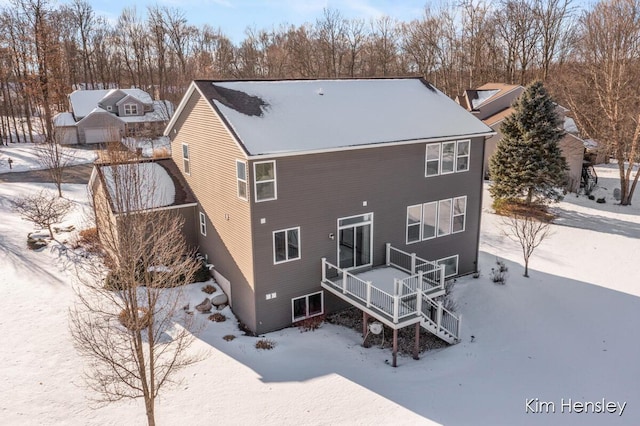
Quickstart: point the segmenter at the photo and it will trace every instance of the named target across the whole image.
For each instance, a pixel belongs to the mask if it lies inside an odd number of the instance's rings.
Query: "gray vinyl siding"
[[[169,136],[172,140],[172,156],[200,204],[195,209],[195,220],[199,250],[203,255],[207,255],[210,263],[214,264],[216,270],[231,282],[231,296],[234,313],[251,329],[256,330],[253,258],[251,247],[252,241],[250,218],[250,202],[237,198],[236,181],[236,159],[245,159],[244,154],[206,101],[200,97],[199,92],[194,91],[177,121]],[[182,143],[188,144],[190,157],[190,175],[185,174],[183,168]],[[200,235],[198,214],[201,210],[206,214],[207,237]]]
[[[321,290],[321,258],[326,257],[331,263],[336,264],[338,239],[337,222],[339,218],[373,212],[373,265],[378,266],[384,264],[385,242],[409,252],[414,252],[425,259],[434,260],[458,254],[460,258],[459,274],[471,273],[476,269],[479,220],[482,190],[483,138],[472,139],[469,171],[425,178],[425,143],[408,145],[276,158],[277,184],[277,200],[256,203],[252,200],[252,226],[257,318],[257,329],[260,333],[288,326],[291,322],[291,299]],[[467,195],[466,227],[464,232],[408,245],[405,239],[407,206],[459,196]],[[275,265],[273,261],[273,231],[300,226],[301,259]],[[336,306],[336,299],[325,291],[325,312]],[[278,296],[266,301],[266,294],[275,292]],[[250,182],[253,182],[253,166],[249,164]],[[334,234],[335,239],[330,239],[329,234]]]

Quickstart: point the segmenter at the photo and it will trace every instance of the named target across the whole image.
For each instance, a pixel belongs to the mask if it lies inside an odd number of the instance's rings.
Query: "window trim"
[[[247,173],[247,163],[241,160],[236,160],[236,166],[237,188],[237,197],[243,200],[248,200],[248,196]],[[244,179],[242,179],[238,176],[239,174],[239,168],[238,168],[240,164],[244,165]],[[242,183],[244,184],[245,192],[245,196],[243,197],[240,193],[240,184]]]
[[[256,203],[268,201],[277,200],[277,181],[276,160],[270,160],[268,161],[261,161],[253,163],[253,171],[254,195],[255,193],[254,199]],[[256,166],[260,164],[265,164],[270,162],[273,166],[273,179],[258,181],[256,173]],[[268,183],[273,181],[274,187],[274,194],[273,198],[258,199],[258,192],[257,188],[259,183]]]
[[[406,244],[411,244],[416,243],[422,241],[423,214],[423,209],[422,204],[417,204],[413,205],[407,206],[406,220],[405,227],[406,231],[405,234],[406,240]],[[419,222],[409,225],[409,209],[419,207],[420,209],[420,213]],[[413,241],[409,241],[409,226],[416,226],[417,225],[419,230],[418,235],[418,239]]]
[[[467,196],[454,197],[452,200],[451,219],[451,234],[463,232],[466,230],[466,222],[467,200]],[[456,200],[460,199],[464,199],[464,211],[460,214],[455,214],[455,208]],[[455,231],[454,228],[455,218],[462,215],[463,219],[463,225],[461,230]]]
[[[446,199],[438,200],[438,208],[437,223],[436,236],[441,237],[446,236],[451,234],[452,226],[453,198],[448,198]],[[443,203],[449,201],[448,224],[448,229],[445,234],[440,232],[440,225],[441,213],[443,213],[441,206]]]
[[[204,236],[207,236],[206,223],[206,216],[204,212],[200,211],[199,214],[199,220],[200,230],[200,234]]]
[[[456,141],[455,164],[455,172],[457,173],[461,172],[465,172],[469,170],[470,165],[471,139],[465,139],[463,140]],[[461,143],[468,143],[467,155],[459,155],[459,148],[458,148]],[[466,169],[459,170],[459,158],[467,158],[467,165]]]
[[[125,103],[123,106],[123,111],[125,116],[135,116],[139,115],[138,112],[138,104],[134,103]],[[135,109],[135,112],[132,111]]]
[[[370,212],[366,213],[344,217],[337,218],[337,229],[338,233],[336,239],[336,253],[338,264],[340,263],[340,231],[347,228],[352,228],[369,225],[370,229],[369,242],[369,262],[366,264],[342,268],[342,269],[349,270],[367,267],[373,265],[374,251],[373,252],[374,228],[374,212]],[[359,218],[360,217],[363,219],[359,222],[344,224],[339,222],[351,219]]]
[[[463,139],[459,140],[452,140],[433,143],[427,143],[425,146],[425,169],[424,174],[426,178],[430,177],[446,175],[457,173],[461,173],[469,171],[470,167],[471,147],[471,139]],[[453,169],[450,171],[443,171],[444,149],[445,144],[454,144],[453,161]],[[428,164],[437,162],[435,158],[429,159],[428,155],[429,147],[432,146],[438,146],[437,173],[428,174]],[[459,146],[464,143],[468,144],[467,155],[458,155]],[[458,162],[459,158],[467,158],[467,165],[465,169],[458,170]]]
[[[186,143],[182,143],[182,148],[183,166],[183,170],[186,175],[190,175],[190,152],[189,145]],[[185,147],[187,156],[185,157]]]
[[[454,258],[456,259],[455,266],[455,273],[447,275],[445,271],[445,277],[445,278],[454,277],[452,276],[457,276],[459,271],[459,254],[454,254],[456,255],[449,256],[436,260],[436,264],[440,265],[443,261]],[[446,270],[446,264],[445,266],[445,270]]]
[[[286,263],[302,259],[301,258],[301,230],[300,226],[276,230],[272,232],[273,265],[276,265]],[[289,253],[288,232],[293,230],[297,230],[298,234],[298,256],[294,258],[289,258]],[[277,261],[276,257],[276,253],[275,236],[279,233],[285,233],[285,260]]]
[[[421,234],[421,241],[425,241],[439,237],[438,236],[437,230],[438,228],[438,223],[439,201],[432,201],[423,203],[422,204],[422,211]],[[426,237],[424,235],[424,219],[425,221],[424,209],[426,205],[435,205],[435,215],[434,232],[432,236]]]
[[[297,297],[291,299],[292,317],[292,323],[314,317],[319,316],[324,314],[324,291],[320,291],[316,292]],[[320,294],[321,302],[321,308],[320,312],[309,316],[309,297],[317,295]],[[306,304],[306,315],[302,317],[294,317],[294,301],[305,298]]]

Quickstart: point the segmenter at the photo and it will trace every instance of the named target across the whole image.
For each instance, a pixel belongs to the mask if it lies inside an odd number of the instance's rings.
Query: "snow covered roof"
[[[68,112],[62,112],[64,113],[59,113],[54,116],[53,118],[53,122],[54,126],[59,127],[75,126],[76,122],[72,114]]]
[[[99,90],[76,90],[69,95],[70,99],[71,107],[75,116],[79,118],[85,117],[87,115],[94,109],[103,98],[116,92],[120,91],[127,95],[133,96],[141,102],[147,104],[152,104],[153,100],[148,93],[140,89],[133,88],[131,89],[121,89]]]
[[[472,109],[477,109],[483,104],[494,96],[500,92],[500,90],[496,89],[490,90],[475,90],[475,97],[470,99],[471,103]]]
[[[140,206],[136,206],[136,210],[144,210],[161,208],[171,206],[183,206],[195,203],[195,198],[172,159],[162,159],[151,162],[138,162],[112,165],[106,164],[98,166],[102,174],[109,196],[112,201],[119,197],[122,202],[111,202],[115,213],[121,213],[118,207],[124,205],[128,194],[141,192]],[[135,178],[130,177],[135,174]]]
[[[491,129],[447,96],[420,78],[394,78],[389,79],[317,80],[244,81],[196,81],[195,85],[203,96],[220,114],[250,155],[259,155],[336,149],[374,144],[413,141],[438,138],[454,138],[485,135],[491,133]]]
[[[578,133],[578,129],[576,124],[573,118],[569,117],[566,117],[564,123],[564,130],[569,133],[577,134]]]

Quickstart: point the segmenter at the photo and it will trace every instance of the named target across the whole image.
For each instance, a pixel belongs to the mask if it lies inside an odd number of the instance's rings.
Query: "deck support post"
[[[323,257],[322,260],[322,282],[325,282],[326,280],[326,258]]]
[[[413,359],[418,361],[419,357],[419,350],[420,330],[420,323],[418,322],[419,323],[415,323],[415,337],[413,355]]]
[[[386,252],[386,265],[389,266],[391,265],[391,258],[390,254],[391,246],[390,242],[385,244]]]
[[[442,264],[440,266],[440,277],[441,289],[444,289],[445,287],[445,266],[446,265]]]
[[[415,274],[416,264],[416,255],[415,253],[411,253],[411,264],[410,268],[411,270],[411,274],[413,275]]]
[[[392,361],[392,365],[393,367],[397,367],[397,353],[398,347],[397,343],[398,335],[398,329],[394,327],[393,332],[393,352],[392,357],[393,355]]]
[[[367,312],[363,311],[362,328],[363,339],[364,338],[366,338],[367,334],[367,329],[368,325],[369,315]]]

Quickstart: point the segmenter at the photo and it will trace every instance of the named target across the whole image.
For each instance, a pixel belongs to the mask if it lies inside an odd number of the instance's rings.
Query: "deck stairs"
[[[448,343],[453,344],[459,342],[462,317],[446,309],[436,298],[444,294],[445,273],[443,265],[421,259],[415,255],[396,249],[387,243],[386,250],[386,263],[383,267],[396,269],[410,275],[405,278],[395,278],[392,283],[376,283],[359,278],[356,273],[340,268],[322,258],[322,276],[321,287],[370,315],[391,328],[397,329],[418,323],[425,329]]]

